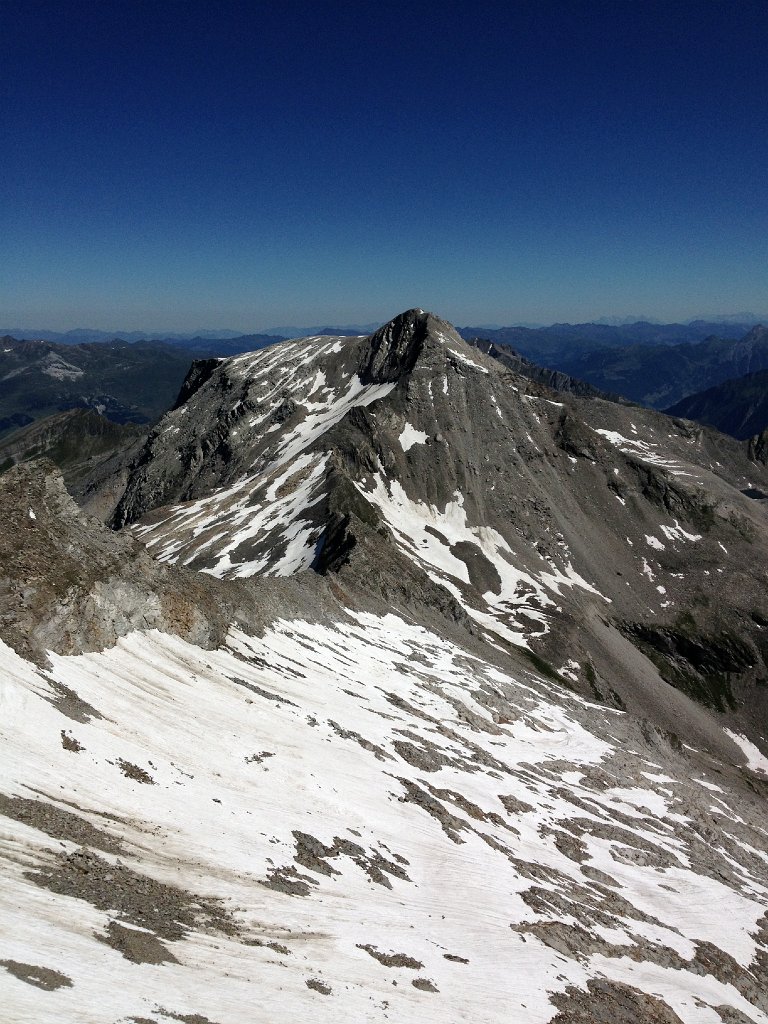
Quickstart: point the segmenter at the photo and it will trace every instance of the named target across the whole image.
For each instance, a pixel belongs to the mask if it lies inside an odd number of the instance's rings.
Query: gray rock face
[[[258,353],[194,367],[185,391],[189,396],[154,429],[117,509],[115,525],[135,524],[134,531],[156,556],[223,578],[286,576],[309,571],[334,575],[362,601],[373,599],[414,615],[425,606],[515,657],[530,649],[551,674],[592,698],[635,710],[666,728],[717,746],[723,735],[703,706],[760,742],[768,720],[766,649],[762,622],[768,620],[764,583],[768,554],[764,509],[744,492],[768,487],[766,468],[734,440],[655,412],[572,394],[554,394],[467,345],[447,323],[428,313],[411,309],[369,337],[298,339]],[[738,638],[739,658],[702,659],[696,651],[731,649]]]
[[[363,384],[395,382],[412,371],[421,352],[425,340],[432,332],[444,324],[431,314],[426,314],[421,310],[410,310],[400,315],[371,335],[362,352],[359,374]]]
[[[0,484],[0,512],[5,528],[0,536],[0,630],[3,639],[20,652],[39,661],[47,648],[65,654],[102,649],[133,630],[155,628],[178,635],[206,647],[220,643],[229,625],[229,614],[236,614],[237,596],[221,601],[216,581],[172,567],[160,566],[129,534],[116,534],[80,511],[65,489],[63,480],[50,462],[39,460],[19,465],[3,475]]]
[[[131,424],[115,424],[92,409],[73,409],[39,420],[0,440],[0,472],[17,463],[36,458],[48,458],[60,469],[68,490],[83,508],[104,521],[111,516],[116,502],[124,489],[134,460],[146,437],[146,428]]]

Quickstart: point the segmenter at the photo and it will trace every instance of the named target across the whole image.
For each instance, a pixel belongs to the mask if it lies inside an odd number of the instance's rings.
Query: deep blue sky
[[[124,0],[0,0],[0,323],[10,326],[195,329],[215,326],[249,330],[285,323],[345,323],[385,319],[412,305],[430,308],[459,324],[592,319],[602,315],[645,314],[664,319],[768,307],[768,3],[709,0],[591,0],[411,3]]]

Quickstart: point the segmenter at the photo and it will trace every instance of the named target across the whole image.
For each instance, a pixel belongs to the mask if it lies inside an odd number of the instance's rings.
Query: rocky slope
[[[91,409],[74,409],[41,419],[0,439],[0,473],[16,464],[34,459],[45,458],[53,462],[61,472],[67,489],[82,507],[104,521],[113,513],[115,504],[126,485],[130,468],[146,437],[147,429],[135,424],[116,424]]]
[[[0,537],[0,606],[3,639],[21,653],[43,661],[46,649],[68,654],[112,646],[120,636],[137,629],[165,628],[205,647],[222,639],[228,625],[209,595],[212,581],[158,565],[131,536],[117,535],[78,510],[53,465],[42,460],[18,465],[0,477],[0,507],[5,528]]]
[[[299,340],[239,359],[199,364],[184,393],[186,400],[153,431],[116,512],[117,525],[135,522],[135,532],[160,560],[179,562],[222,578],[290,575],[308,570],[328,572],[397,608],[417,612],[426,603],[498,645],[530,648],[582,693],[631,707],[674,731],[692,715],[684,695],[692,696],[760,739],[768,728],[763,624],[768,618],[763,581],[768,562],[764,508],[741,492],[768,487],[765,469],[732,440],[646,410],[565,395],[555,397],[466,345],[447,323],[413,310],[369,338]]]
[[[668,414],[692,419],[741,439],[748,439],[759,434],[768,427],[768,368],[726,381],[713,387],[689,396],[668,410]]]
[[[45,463],[18,465],[0,478],[0,511],[12,526],[1,552],[0,641],[4,703],[0,727],[8,768],[0,788],[3,934],[0,939],[0,983],[11,1020],[223,1024],[297,1016],[320,1020],[703,1024],[768,1024],[768,954],[765,711],[760,699],[766,530],[762,503],[741,492],[768,486],[765,465],[734,441],[659,414],[569,395],[555,396],[466,345],[446,322],[414,309],[367,338],[306,338],[254,354],[194,366],[177,407],[152,430],[117,507],[114,533],[79,513]]]

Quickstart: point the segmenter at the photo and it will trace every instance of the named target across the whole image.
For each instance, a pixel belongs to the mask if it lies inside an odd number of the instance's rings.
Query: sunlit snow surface
[[[729,736],[742,750],[746,756],[748,765],[754,771],[762,773],[760,774],[768,775],[768,760],[755,745],[746,737],[742,734],[738,734],[726,728],[725,731]]]
[[[731,985],[690,964],[698,942],[709,942],[746,968],[756,953],[755,931],[766,907],[766,833],[736,822],[714,783],[661,769],[651,747],[636,752],[626,741],[625,716],[599,709],[526,673],[515,680],[425,630],[395,618],[360,614],[334,626],[279,620],[260,639],[233,632],[225,649],[210,653],[160,633],[132,634],[104,653],[52,658],[52,670],[43,672],[0,645],[5,795],[48,803],[92,824],[112,852],[96,852],[98,872],[130,870],[209,900],[220,900],[222,920],[185,928],[183,937],[160,939],[177,962],[135,963],[101,940],[114,924],[137,930],[123,904],[76,898],[42,882],[79,844],[48,819],[48,835],[8,809],[0,820],[2,869],[0,961],[17,972],[1,971],[3,1020],[43,1023],[186,1019],[231,1024],[292,1019],[329,1021],[545,1022],[556,1014],[549,995],[599,976],[662,995],[685,1023],[718,1024],[713,1006],[731,1005],[759,1024],[768,1019]],[[58,986],[46,991],[19,977],[18,965],[57,972]]]
[[[232,432],[247,432],[249,443],[262,442],[281,425],[269,422],[276,409],[288,398],[304,413],[293,430],[280,432],[273,447],[265,449],[254,461],[253,472],[201,499],[168,507],[148,525],[135,527],[135,533],[160,561],[193,563],[200,569],[218,577],[249,577],[257,574],[287,576],[308,568],[314,557],[311,522],[306,513],[323,498],[327,456],[323,453],[309,453],[305,450],[354,408],[369,405],[392,391],[394,383],[363,385],[355,374],[336,387],[329,386],[321,362],[351,339],[320,337],[289,342],[229,360],[231,376],[249,381],[256,390],[257,412]],[[184,413],[183,407],[168,416],[169,420]]]
[[[423,444],[427,441],[428,437],[426,433],[415,428],[408,422],[406,422],[403,430],[399,436],[399,441],[404,451],[410,450],[414,444]]]
[[[667,470],[675,477],[688,477],[694,475],[686,465],[679,460],[667,457],[660,452],[658,442],[639,437],[626,438],[618,432],[606,429],[597,429],[596,432],[625,454],[635,456],[648,463]]]

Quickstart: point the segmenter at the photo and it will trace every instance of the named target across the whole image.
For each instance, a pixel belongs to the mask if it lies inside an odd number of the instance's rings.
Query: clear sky
[[[412,305],[431,309],[458,324],[572,321],[635,313],[666,319],[768,308],[768,3],[764,0],[530,0],[400,3],[197,0],[0,0],[0,323],[9,326],[190,330],[214,327],[250,330],[283,324],[381,321]]]

